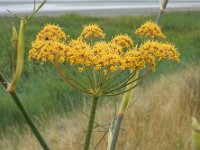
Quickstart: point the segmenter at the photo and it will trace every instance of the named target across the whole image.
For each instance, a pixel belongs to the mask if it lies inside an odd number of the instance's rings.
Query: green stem
[[[21,98],[17,95],[16,91],[11,91],[13,92],[8,92],[11,96],[19,109],[27,122],[32,131],[39,142],[44,150],[50,150],[49,146],[47,144],[40,133],[36,126],[34,124],[29,114],[25,108],[23,104],[20,99]],[[8,84],[7,80],[4,77],[0,72],[0,81],[3,86],[5,90],[7,90]]]
[[[84,150],[89,150],[90,141],[92,133],[93,127],[95,117],[97,102],[99,97],[97,96],[93,96],[92,107],[90,113],[90,115],[88,125],[86,137],[85,139]]]

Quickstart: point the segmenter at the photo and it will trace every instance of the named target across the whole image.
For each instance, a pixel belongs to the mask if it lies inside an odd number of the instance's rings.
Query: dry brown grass
[[[200,104],[200,69],[198,66],[189,67],[185,70],[169,75],[164,75],[154,82],[151,82],[144,92],[138,88],[135,97],[139,96],[139,98],[135,104],[129,108],[124,119],[122,130],[120,134],[119,141],[117,148],[119,150],[190,150],[190,119],[193,114],[198,117]],[[83,145],[85,132],[88,118],[83,113],[77,112],[72,112],[70,116],[57,117],[53,117],[48,121],[39,121],[44,125],[41,129],[50,144],[52,150],[81,150]],[[18,129],[16,128],[12,130],[14,135],[2,135],[0,142],[0,149],[5,150],[38,150],[41,148],[29,130],[27,130],[23,135],[19,133]],[[98,107],[97,117],[96,121],[100,124],[108,123],[113,118],[114,110],[114,101],[104,100],[102,105]],[[104,133],[102,132],[94,132],[92,139],[91,150],[95,147],[96,144]],[[107,150],[107,134],[105,138],[98,147],[97,150]],[[100,127],[93,130],[97,131],[105,131],[105,129]],[[84,108],[89,110],[89,107]]]

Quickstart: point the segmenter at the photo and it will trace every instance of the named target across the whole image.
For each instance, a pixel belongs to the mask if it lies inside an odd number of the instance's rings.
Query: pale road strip
[[[149,15],[157,13],[159,10],[159,3],[152,2],[154,3],[98,3],[90,3],[87,5],[84,3],[77,4],[71,3],[61,3],[63,4],[55,3],[49,3],[44,6],[39,13],[40,15],[57,16],[64,14],[69,14],[74,13],[82,15],[92,16],[103,17],[124,16],[132,16],[145,15]],[[11,15],[5,10],[8,9],[21,15],[25,14],[29,14],[32,9],[32,4],[16,4],[12,5],[0,5],[0,16],[7,16]],[[174,3],[169,3],[168,7],[168,11],[200,11],[200,2],[192,2],[194,3],[185,2],[181,3],[173,2]]]

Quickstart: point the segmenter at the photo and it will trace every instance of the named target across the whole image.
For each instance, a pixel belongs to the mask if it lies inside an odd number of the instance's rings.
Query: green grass
[[[33,40],[34,40],[37,33],[44,24],[50,23],[59,24],[67,34],[69,34],[71,38],[76,38],[81,32],[83,24],[96,23],[103,27],[106,34],[106,40],[111,39],[115,34],[126,33],[133,37],[137,42],[137,40],[134,34],[134,30],[147,20],[155,20],[155,16],[127,17],[106,18],[84,17],[77,15],[65,15],[58,17],[46,17],[48,16],[35,17],[27,27],[26,30],[25,53],[25,67],[17,90],[28,110],[33,116],[38,117],[44,116],[48,118],[52,114],[62,114],[62,113],[78,107],[83,103],[81,93],[76,91],[72,88],[63,83],[62,79],[59,76],[54,68],[50,64],[40,65],[34,62],[28,62],[27,58],[27,54]],[[163,32],[167,35],[168,39],[167,40],[175,44],[178,48],[181,54],[181,63],[177,64],[172,62],[165,62],[160,65],[156,74],[157,76],[163,73],[168,73],[183,68],[189,63],[194,62],[199,63],[200,55],[200,12],[183,12],[179,13],[166,13],[161,22]],[[9,80],[11,73],[11,56],[12,48],[10,42],[12,24],[18,25],[18,20],[10,17],[0,17],[0,70],[4,72],[8,76],[6,76]],[[14,125],[23,125],[24,120],[11,98],[0,87],[0,132],[13,126]],[[153,76],[149,77],[153,79]]]

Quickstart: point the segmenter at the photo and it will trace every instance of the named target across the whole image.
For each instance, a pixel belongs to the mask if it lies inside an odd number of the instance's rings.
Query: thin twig
[[[17,18],[21,20],[22,18],[18,16],[18,15],[7,9],[6,9],[10,14]]]
[[[96,149],[103,140],[106,135],[107,134],[109,130],[108,130],[106,131],[105,131],[104,135],[102,137],[99,141],[94,148],[94,150],[96,150]]]
[[[102,127],[103,128],[107,130],[107,128],[101,125],[94,120],[94,125],[95,123],[97,127]],[[88,119],[89,117],[90,116],[86,113],[82,111],[81,111]],[[96,128],[96,127],[92,127],[95,128]]]
[[[127,110],[131,108],[139,99],[139,95],[136,99],[137,100],[135,100],[130,104],[128,105]]]
[[[36,6],[36,0],[34,0],[34,5],[33,12],[35,12]]]
[[[46,2],[46,0],[43,0],[43,1],[38,7],[32,14],[32,15],[28,17],[27,22],[29,22],[35,15],[43,6]]]

